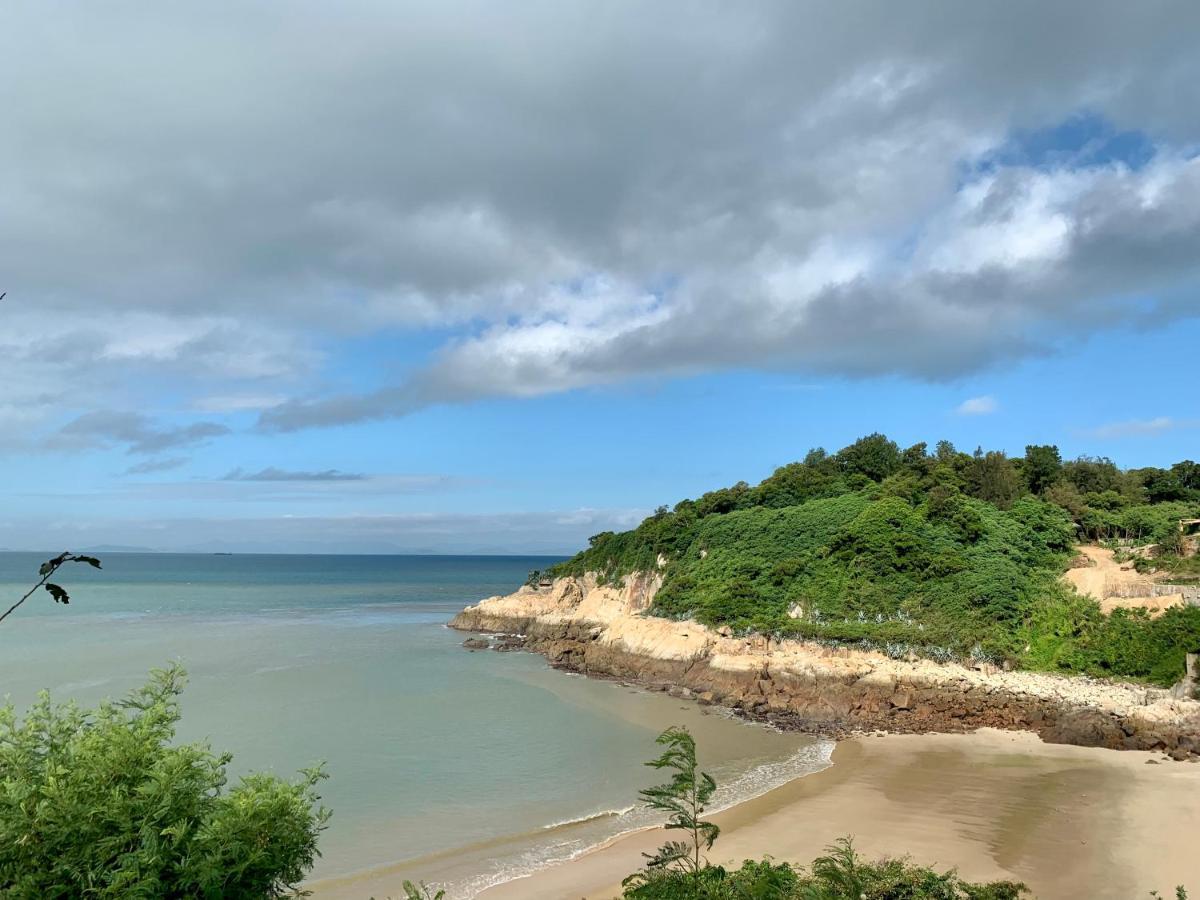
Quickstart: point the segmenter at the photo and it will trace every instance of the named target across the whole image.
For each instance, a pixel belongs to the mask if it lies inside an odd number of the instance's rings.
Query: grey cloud
[[[937,381],[951,379],[1014,359],[1053,352],[1063,336],[1200,314],[1200,305],[1185,300],[1189,286],[1200,285],[1200,158],[1162,156],[1137,173],[1116,166],[1045,173],[1023,168],[979,178],[978,200],[954,196],[933,217],[908,258],[898,262],[889,250],[859,256],[852,250],[747,264],[715,272],[700,271],[660,298],[636,298],[633,285],[598,284],[594,302],[609,313],[565,313],[526,317],[446,346],[429,367],[406,382],[368,394],[285,404],[260,417],[264,429],[284,430],[406,414],[427,405],[499,395],[533,395],[653,373],[685,374],[736,365],[789,368],[856,377],[899,375]]]
[[[0,141],[0,265],[12,294],[52,317],[93,316],[96,309],[194,324],[198,309],[214,320],[173,343],[175,356],[114,356],[111,342],[76,343],[89,374],[143,364],[190,372],[192,378],[296,379],[266,392],[294,398],[262,415],[269,429],[353,421],[498,394],[522,396],[652,374],[683,374],[726,366],[771,366],[865,377],[885,374],[944,379],[1055,348],[1051,332],[1168,321],[1197,312],[1179,287],[1196,276],[1195,176],[1174,179],[1176,197],[1143,203],[1144,180],[1115,170],[1072,195],[1060,258],[957,269],[904,257],[940,213],[954,229],[1001,226],[1020,214],[1036,181],[1027,171],[1002,172],[979,207],[954,215],[955,193],[971,163],[1003,143],[1012,130],[1047,127],[1085,110],[1148,133],[1166,152],[1200,143],[1200,57],[1194,51],[1200,4],[1095,2],[977,4],[657,3],[414,3],[399,7],[363,1],[339,5],[243,3],[235,14],[198,4],[70,4],[56,17],[34,4],[9,4],[0,15],[0,54],[23,78],[0,85],[9,140]],[[416,378],[367,396],[329,396],[308,336],[318,330],[328,343],[383,326],[463,329]],[[580,298],[562,286],[600,278],[621,296]],[[873,258],[858,274],[838,268],[861,253]],[[658,305],[630,300],[657,284]],[[1160,298],[1148,311],[1130,296]]]
[[[123,474],[127,475],[148,474],[177,469],[186,464],[188,460],[184,457],[173,457],[164,459],[148,460],[129,467]]]
[[[196,400],[191,408],[205,413],[230,413],[260,409],[284,399],[283,389],[296,383],[295,379],[318,366],[322,357],[308,338],[228,316],[172,315],[157,311],[129,312],[106,310],[93,317],[67,316],[19,298],[0,307],[0,383],[5,386],[0,402],[1,447],[13,447],[18,435],[43,433],[55,421],[70,413],[136,404],[147,390],[173,384],[186,392],[194,383],[207,393],[217,383],[226,391]]]
[[[301,471],[285,470],[274,467],[268,467],[255,472],[247,472],[240,468],[236,468],[225,475],[222,480],[229,481],[264,482],[331,482],[362,481],[368,478],[366,474],[344,472],[334,469],[315,471]]]
[[[229,433],[227,426],[211,422],[198,422],[184,426],[164,427],[156,426],[149,417],[139,413],[116,411],[95,411],[80,416],[63,426],[48,442],[53,449],[82,449],[120,444],[126,445],[128,454],[152,454],[178,447],[192,446]]]

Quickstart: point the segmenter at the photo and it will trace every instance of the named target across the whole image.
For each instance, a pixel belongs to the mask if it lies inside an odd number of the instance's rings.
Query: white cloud
[[[973,416],[993,414],[998,408],[996,399],[989,395],[984,395],[970,398],[964,401],[954,411],[959,415]]]

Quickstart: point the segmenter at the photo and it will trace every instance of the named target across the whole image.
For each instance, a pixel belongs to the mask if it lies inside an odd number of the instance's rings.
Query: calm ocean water
[[[468,653],[444,623],[464,605],[519,586],[528,571],[552,561],[541,557],[183,555],[110,553],[100,573],[78,565],[57,578],[72,591],[70,607],[55,607],[48,595],[36,595],[0,626],[0,692],[24,708],[41,688],[88,703],[137,686],[150,668],[181,659],[190,674],[180,738],[206,740],[235,754],[234,770],[269,769],[284,774],[323,759],[332,775],[322,792],[334,815],[315,878],[332,878],[407,861],[414,874],[449,883],[455,897],[583,850],[613,835],[653,821],[634,805],[637,789],[653,779],[640,764],[654,753],[653,737],[669,723],[687,724],[697,733],[705,764],[725,786],[722,801],[733,802],[825,765],[829,745],[727,720],[667,697],[557,673],[534,654]],[[38,554],[0,553],[0,600],[19,596],[37,576]]]

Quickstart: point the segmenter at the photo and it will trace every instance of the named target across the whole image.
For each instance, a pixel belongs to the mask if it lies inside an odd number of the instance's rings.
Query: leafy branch
[[[716,789],[716,782],[709,774],[698,770],[695,741],[685,727],[670,727],[655,740],[667,748],[660,757],[645,764],[656,769],[672,769],[674,773],[669,782],[638,792],[647,807],[669,813],[666,829],[686,831],[690,841],[667,841],[655,854],[642,854],[647,858],[646,869],[624,880],[626,885],[643,881],[647,872],[673,870],[687,874],[698,884],[705,866],[701,853],[712,847],[719,834],[719,826],[700,818]]]
[[[44,588],[52,597],[55,603],[69,604],[70,600],[69,593],[60,585],[49,580],[65,563],[85,563],[97,569],[102,568],[99,559],[93,556],[73,554],[65,550],[64,552],[42,564],[39,569],[40,580],[23,596],[0,616],[0,621],[4,620],[27,600],[40,588]]]

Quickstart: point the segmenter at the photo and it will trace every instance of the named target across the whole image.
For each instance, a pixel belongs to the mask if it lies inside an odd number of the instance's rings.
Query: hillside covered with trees
[[[1168,686],[1183,674],[1185,653],[1200,650],[1200,607],[1175,608],[1154,619],[1143,610],[1119,610],[1104,616],[1095,600],[1078,595],[1060,579],[1080,541],[1156,544],[1152,564],[1186,581],[1198,574],[1195,557],[1186,560],[1178,528],[1180,518],[1200,516],[1200,464],[1186,460],[1171,467],[1122,470],[1107,459],[1082,458],[1064,462],[1054,446],[1029,446],[1021,459],[997,451],[962,453],[943,440],[931,453],[924,443],[903,450],[883,435],[871,434],[832,455],[818,448],[753,487],[743,482],[657,511],[630,532],[596,534],[585,551],[543,573],[556,577],[595,572],[606,583],[663,565],[664,582],[650,613],[671,618],[695,618],[704,624],[878,649],[898,658],[913,654],[939,659],[974,659],[1026,668],[1141,679]]]

